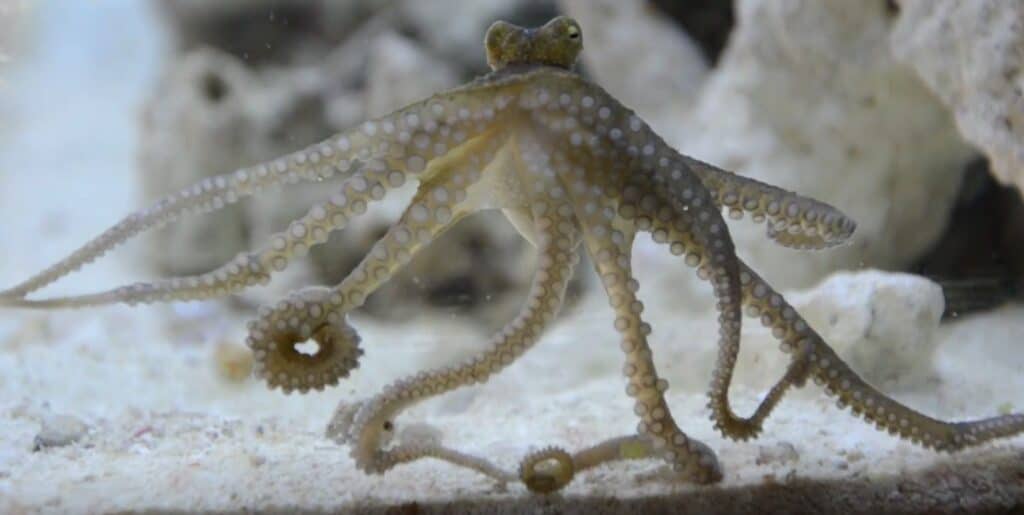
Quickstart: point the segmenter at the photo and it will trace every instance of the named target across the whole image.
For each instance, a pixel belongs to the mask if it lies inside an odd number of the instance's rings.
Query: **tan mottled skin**
[[[490,340],[488,350],[461,364],[400,380],[367,400],[338,407],[327,435],[351,446],[356,466],[368,473],[382,473],[399,464],[430,456],[476,470],[504,483],[516,477],[482,458],[449,449],[429,439],[392,442],[394,419],[412,403],[490,378],[528,350],[558,313],[581,244],[591,256],[611,304],[626,360],[624,371],[639,422],[636,433],[606,441],[572,455],[554,447],[525,457],[518,475],[530,490],[547,493],[564,487],[576,472],[615,460],[662,456],[682,479],[706,484],[723,477],[714,452],[680,430],[663,395],[669,385],[656,371],[630,265],[632,244],[637,231],[647,231],[712,283],[719,313],[720,351],[710,388],[711,417],[722,434],[739,440],[753,437],[787,390],[812,378],[845,406],[892,434],[933,449],[952,451],[1024,432],[1024,416],[1017,414],[956,423],[935,420],[883,395],[854,373],[784,299],[737,257],[722,212],[768,222],[768,235],[785,247],[823,249],[848,239],[856,225],[827,204],[733,174],[676,152],[628,108],[571,70],[582,48],[582,30],[572,18],[558,17],[537,30],[496,22],[486,35],[487,56],[493,72],[457,89],[447,91],[277,160],[204,181],[131,216],[61,262],[0,295],[2,306],[48,308],[198,299],[226,295],[263,282],[366,210],[367,206],[411,178],[419,182],[418,192],[403,215],[350,275],[334,288],[306,288],[271,307],[263,307],[248,329],[259,375],[272,387],[303,392],[335,384],[358,365],[360,339],[345,317],[429,242],[468,214],[485,209],[501,209],[538,251],[538,268],[521,313]],[[345,177],[339,191],[255,252],[245,254],[207,275],[138,284],[92,295],[34,300],[25,297],[93,260],[135,234],[171,222],[181,215],[215,210],[276,184],[318,180],[339,174]],[[739,348],[741,307],[764,323],[792,357],[791,366],[748,419],[731,411],[727,394]],[[298,352],[294,346],[312,337],[320,346],[312,357]]]

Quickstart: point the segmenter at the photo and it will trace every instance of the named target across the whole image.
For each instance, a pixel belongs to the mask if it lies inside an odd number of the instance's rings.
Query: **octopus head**
[[[485,44],[488,63],[493,70],[498,70],[510,65],[538,65],[559,67],[569,69],[574,65],[583,47],[581,26],[573,19],[566,16],[558,16],[539,28],[526,28],[502,21],[495,22],[488,30],[485,39]]]

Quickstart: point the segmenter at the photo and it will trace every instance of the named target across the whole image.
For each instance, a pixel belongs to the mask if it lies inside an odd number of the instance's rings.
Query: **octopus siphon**
[[[473,212],[498,208],[536,249],[538,260],[528,295],[517,317],[491,337],[486,350],[459,364],[398,380],[371,398],[338,406],[326,435],[350,448],[355,465],[364,473],[381,474],[401,464],[430,457],[475,470],[502,483],[520,480],[533,492],[559,491],[583,470],[618,460],[659,457],[667,462],[680,480],[708,484],[724,477],[714,451],[681,430],[664,397],[669,384],[656,371],[631,265],[633,237],[644,230],[712,285],[718,314],[719,350],[710,385],[708,409],[715,428],[728,438],[743,440],[758,436],[764,421],[789,389],[812,379],[841,405],[894,436],[937,451],[954,451],[1024,432],[1024,414],[1014,414],[954,423],[933,419],[884,395],[857,375],[781,296],[738,257],[723,215],[766,223],[768,237],[787,248],[820,249],[843,243],[854,233],[855,222],[827,204],[729,172],[676,152],[633,112],[573,69],[584,44],[580,25],[563,15],[534,30],[498,21],[486,33],[485,44],[490,73],[278,159],[206,179],[124,219],[68,257],[0,295],[0,307],[61,308],[192,300],[224,296],[264,282],[393,190],[414,179],[419,188],[402,215],[345,279],[333,287],[307,287],[270,306],[263,306],[248,326],[247,342],[255,357],[256,372],[271,388],[301,392],[335,385],[357,367],[362,351],[358,334],[346,317],[430,242]],[[517,472],[504,470],[489,460],[452,449],[431,438],[393,439],[395,418],[410,405],[467,385],[484,382],[532,348],[558,313],[581,248],[589,254],[610,303],[625,360],[626,390],[639,420],[636,431],[572,453],[555,446],[523,457]],[[183,215],[212,212],[278,185],[318,181],[341,175],[339,190],[256,251],[246,252],[209,273],[134,284],[99,293],[35,300],[27,296],[92,261],[136,234],[171,223]],[[731,409],[728,392],[739,352],[742,313],[761,319],[791,358],[786,371],[748,418]],[[311,339],[318,345],[315,354],[301,353],[296,346]]]

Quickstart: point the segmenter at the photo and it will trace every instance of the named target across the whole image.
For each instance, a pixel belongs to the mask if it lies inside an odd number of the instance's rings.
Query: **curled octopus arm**
[[[484,460],[435,444],[415,442],[384,447],[395,417],[408,406],[466,385],[481,383],[511,364],[534,345],[560,308],[574,266],[578,261],[576,250],[579,241],[574,223],[560,215],[561,210],[535,204],[531,211],[538,240],[538,266],[526,301],[517,317],[491,338],[486,350],[458,365],[422,373],[397,381],[369,400],[340,407],[329,430],[329,436],[352,445],[352,456],[358,468],[369,473],[382,473],[398,465],[426,457],[433,457],[475,470],[502,482],[514,477]]]
[[[439,160],[432,164],[409,206],[398,220],[341,283],[332,288],[312,287],[303,289],[272,307],[261,307],[257,319],[250,323],[248,345],[254,350],[256,372],[272,388],[280,387],[285,392],[324,388],[335,384],[356,365],[349,356],[358,356],[359,352],[348,350],[358,345],[359,337],[346,321],[346,314],[363,305],[367,297],[396,273],[430,242],[471,212],[473,187],[480,178],[483,167],[497,147],[494,136],[482,135],[467,143],[460,151],[473,156],[464,160],[449,158]],[[319,352],[310,356],[298,352],[295,346],[311,337],[319,344]]]
[[[739,260],[742,300],[748,315],[759,319],[780,342],[780,349],[794,356],[785,374],[769,391],[752,416],[741,425],[734,424],[727,412],[728,382],[722,379],[732,376],[730,368],[735,364],[734,352],[728,352],[731,359],[720,358],[715,370],[711,396],[712,418],[724,435],[736,438],[745,438],[756,434],[762,423],[790,387],[803,385],[808,377],[824,387],[829,395],[835,396],[840,407],[846,407],[883,430],[920,445],[942,451],[954,451],[1024,432],[1024,414],[1012,414],[959,422],[942,421],[919,412],[883,394],[854,372],[784,298],[746,264]],[[694,245],[691,237],[677,225],[658,223],[655,227],[655,240],[681,250]]]

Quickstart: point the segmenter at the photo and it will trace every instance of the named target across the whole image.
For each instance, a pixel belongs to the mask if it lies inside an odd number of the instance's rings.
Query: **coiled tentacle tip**
[[[272,388],[280,387],[286,394],[296,390],[303,394],[312,389],[319,390],[336,384],[358,366],[362,350],[359,345],[360,337],[344,316],[330,311],[328,303],[331,290],[317,287],[304,289],[271,309],[262,309],[258,319],[249,324],[249,335],[246,342],[253,351],[255,361],[254,372]],[[307,353],[297,347],[310,339],[317,345],[315,351]]]
[[[546,494],[552,493],[566,486],[573,478],[575,474],[575,467],[572,456],[566,450],[556,447],[551,447],[526,455],[520,463],[519,472],[520,479],[531,492]]]

